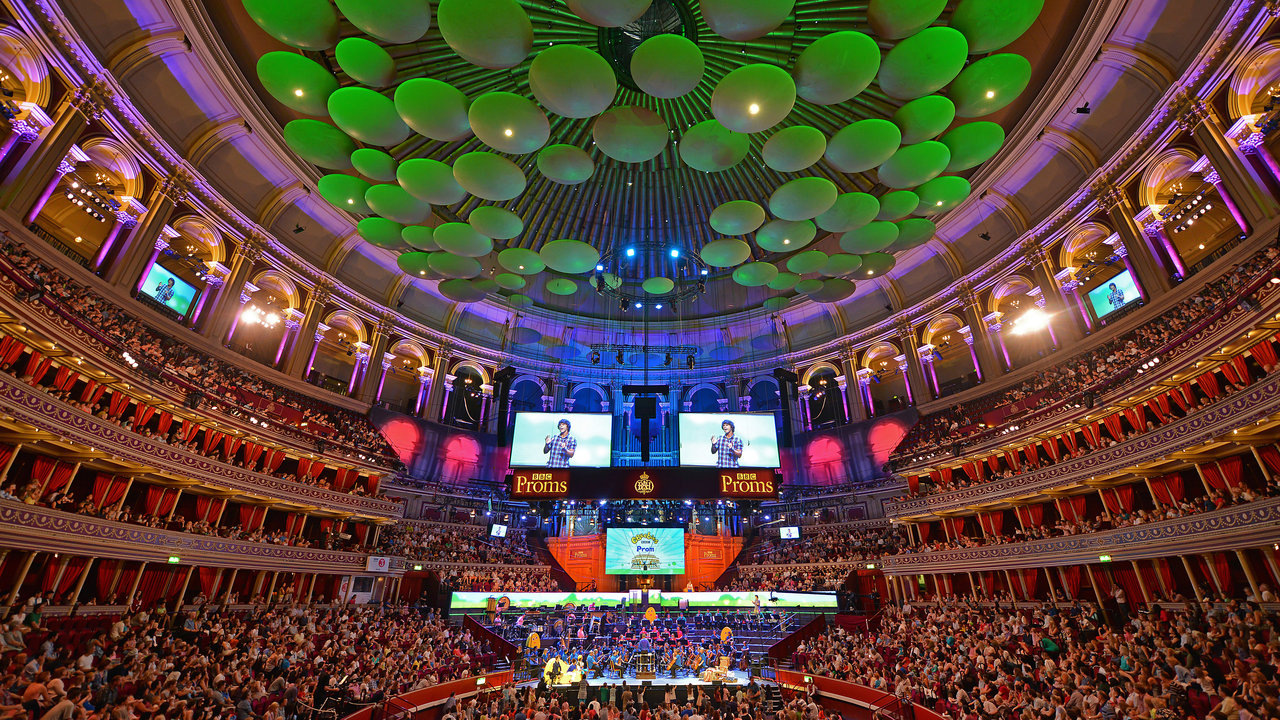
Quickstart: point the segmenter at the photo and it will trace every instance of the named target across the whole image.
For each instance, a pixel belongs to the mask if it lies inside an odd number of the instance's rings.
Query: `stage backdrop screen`
[[[151,269],[141,289],[146,294],[182,315],[187,315],[198,294],[197,289],[158,264],[154,264]],[[172,287],[168,284],[172,280]]]
[[[609,467],[611,460],[612,415],[606,414],[562,413],[517,413],[515,419],[510,462],[510,467],[547,467],[553,456],[562,459],[562,450],[553,444],[552,453],[543,453],[548,438],[558,437],[558,426],[561,419],[569,421],[568,444],[574,448],[572,457],[567,458],[567,467]],[[561,464],[551,464],[555,467],[566,467]]]
[[[680,445],[680,465],[720,467],[719,458],[727,453],[712,453],[713,443],[724,435],[722,424],[727,420],[734,424],[734,437],[742,441],[742,456],[737,459],[736,467],[755,468],[778,468],[780,464],[775,420],[772,414],[681,413],[678,417]]]
[[[1096,317],[1100,319],[1113,312],[1133,302],[1141,299],[1140,293],[1129,271],[1125,270],[1087,293]]]
[[[798,526],[784,526],[780,528],[780,538],[784,540],[798,540],[800,537],[800,531]]]
[[[683,528],[606,528],[606,545],[605,574],[622,575],[677,575],[685,573],[685,545]]]

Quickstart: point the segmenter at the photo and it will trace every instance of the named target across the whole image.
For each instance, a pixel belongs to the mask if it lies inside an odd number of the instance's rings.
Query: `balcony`
[[[190,479],[198,483],[228,489],[254,500],[272,500],[289,505],[298,510],[322,509],[377,520],[399,518],[402,506],[395,502],[333,491],[242,469],[204,457],[128,431],[116,424],[96,418],[7,375],[0,374],[0,398],[9,416],[22,425],[89,449],[89,454],[114,457],[144,468]]]
[[[1091,454],[1034,471],[954,491],[900,501],[885,501],[885,514],[895,518],[922,518],[942,513],[976,508],[1014,499],[1024,500],[1053,489],[1081,483],[1092,478],[1166,460],[1171,455],[1231,434],[1236,430],[1261,422],[1280,412],[1280,372],[1252,384],[1244,390],[1225,397],[1204,409],[1127,441]]]
[[[883,572],[890,575],[901,575],[1081,565],[1099,562],[1101,556],[1110,556],[1112,561],[1123,561],[1173,557],[1178,555],[1215,552],[1268,545],[1280,538],[1280,497],[1262,500],[1187,517],[1099,532],[1033,541],[913,554],[886,556],[882,562]]]
[[[364,554],[243,541],[157,529],[95,518],[14,501],[0,500],[0,546],[52,553],[66,553],[122,560],[168,563],[170,557],[177,556],[185,566],[238,568],[244,570],[282,570],[335,574],[365,572],[368,556]],[[392,564],[393,571],[403,569],[403,560],[397,557]]]

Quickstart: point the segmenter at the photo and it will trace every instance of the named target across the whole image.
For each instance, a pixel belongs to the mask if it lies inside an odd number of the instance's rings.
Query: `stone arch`
[[[428,365],[429,357],[427,353],[420,344],[415,341],[408,339],[402,339],[393,344],[389,351],[393,355],[402,356],[417,359],[419,367]]]
[[[261,291],[266,291],[276,298],[286,303],[288,308],[298,309],[301,304],[299,292],[295,283],[286,275],[278,270],[270,269],[261,272],[250,281]]]
[[[1008,299],[1026,295],[1036,288],[1036,284],[1031,280],[1021,275],[1013,274],[1001,279],[992,289],[989,295],[988,306],[988,312],[1000,311],[1001,303]]]
[[[85,139],[78,145],[88,157],[88,164],[103,172],[112,176],[118,183],[110,188],[122,205],[130,198],[137,198],[143,190],[142,185],[142,169],[134,154],[114,138],[102,136]]]
[[[1240,61],[1228,84],[1227,107],[1231,121],[1247,116],[1263,113],[1263,106],[1271,99],[1271,93],[1280,94],[1280,40],[1273,39],[1259,44],[1248,52]]]
[[[330,327],[329,334],[333,336],[341,333],[348,335],[347,339],[352,343],[362,343],[367,342],[367,332],[365,324],[359,317],[346,310],[336,310],[325,319],[324,323]]]
[[[531,382],[537,385],[542,395],[547,396],[551,394],[546,384],[542,378],[533,375],[523,374],[516,377],[511,384],[512,390],[518,385],[524,382]]]
[[[1176,187],[1180,181],[1193,173],[1191,167],[1198,159],[1198,154],[1186,148],[1167,148],[1145,168],[1141,177],[1139,191],[1139,203],[1158,211],[1166,205],[1169,197],[1179,191],[1193,189]]]
[[[459,370],[466,369],[470,369],[481,377],[482,384],[489,385],[491,381],[488,373],[480,362],[468,359],[463,359],[456,362],[450,369],[448,373],[456,376]]]
[[[721,387],[709,382],[701,382],[687,388],[683,394],[681,400],[682,404],[691,402],[695,393],[701,390],[710,390],[715,393],[717,398],[722,399],[726,396]]]
[[[1074,228],[1066,234],[1061,244],[1060,253],[1060,268],[1080,267],[1082,263],[1077,262],[1080,253],[1104,241],[1114,233],[1108,226],[1095,222],[1088,222]]]
[[[185,240],[190,242],[192,250],[191,255],[205,262],[220,263],[224,261],[227,255],[222,235],[214,225],[206,219],[197,215],[185,215],[171,222],[170,226]],[[169,245],[177,251],[183,250],[172,240]]]
[[[11,25],[0,26],[0,65],[12,78],[13,88],[8,80],[0,86],[14,90],[21,88],[22,97],[14,97],[17,102],[29,102],[46,109],[51,99],[51,71],[38,48],[19,28]]]
[[[896,364],[892,359],[903,353],[894,343],[887,341],[881,341],[871,345],[864,351],[862,356],[861,367],[879,371],[881,362],[889,363],[891,370],[896,371]]]
[[[938,337],[957,331],[966,324],[957,315],[950,313],[942,313],[931,319],[924,328],[923,333],[924,344],[938,345]]]
[[[843,372],[839,367],[832,363],[824,361],[820,361],[807,368],[801,379],[801,385],[811,385],[811,380],[816,374],[829,369],[835,377],[843,376]]]

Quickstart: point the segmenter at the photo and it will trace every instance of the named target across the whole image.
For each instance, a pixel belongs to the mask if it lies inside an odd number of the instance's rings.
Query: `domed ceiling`
[[[969,174],[998,152],[1033,79],[1042,83],[1056,58],[1046,46],[1033,59],[1005,49],[1033,25],[1044,9],[1044,0],[871,0],[439,0],[243,0],[243,9],[278,45],[224,38],[270,99],[290,149],[321,172],[318,188],[326,201],[352,214],[364,242],[393,253],[398,269],[461,304],[489,298],[517,309],[534,305],[599,317],[627,318],[624,311],[674,305],[693,318],[724,312],[727,307],[780,309],[797,298],[836,304],[853,296],[857,283],[891,271],[899,255],[932,240],[937,218],[970,195]],[[240,8],[223,7],[214,20],[232,23]]]

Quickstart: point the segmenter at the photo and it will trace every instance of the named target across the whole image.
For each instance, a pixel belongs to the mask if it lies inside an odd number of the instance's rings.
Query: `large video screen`
[[[1131,303],[1141,299],[1141,294],[1129,271],[1125,270],[1101,284],[1087,293],[1096,317],[1100,319],[1111,313],[1120,309]]]
[[[159,264],[154,263],[141,289],[144,293],[182,315],[187,315],[199,292],[195,287],[179,278]]]
[[[775,420],[773,414],[680,413],[679,418],[680,464],[686,466],[777,468],[780,464]]]
[[[605,573],[611,575],[678,575],[685,573],[685,551],[684,528],[622,528],[612,527],[606,529],[606,544]]]
[[[607,414],[561,413],[530,413],[516,413],[514,427],[510,463],[511,467],[609,467],[611,458],[612,415]]]

